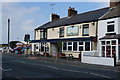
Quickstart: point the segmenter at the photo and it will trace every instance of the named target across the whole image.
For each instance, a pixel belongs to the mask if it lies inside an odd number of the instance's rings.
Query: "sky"
[[[55,1],[49,2],[29,2],[25,1],[21,2],[13,0],[10,0],[13,2],[7,2],[9,1],[5,0],[5,2],[0,3],[2,5],[0,9],[2,13],[0,13],[2,16],[0,23],[1,21],[0,25],[3,27],[0,27],[0,35],[1,37],[0,44],[3,43],[7,43],[7,35],[8,37],[7,28],[8,25],[7,21],[9,17],[10,19],[10,41],[17,41],[15,40],[23,41],[24,39],[24,35],[28,33],[31,37],[31,40],[35,39],[34,38],[34,29],[40,26],[45,23],[50,21],[50,15],[52,12],[57,14],[60,15],[61,19],[63,17],[67,17],[68,12],[68,8],[70,7],[74,7],[78,12],[78,14],[81,13],[98,9],[106,7],[109,7],[109,2],[105,2],[102,0],[102,2],[100,2],[96,0],[89,0],[94,2],[53,2]],[[55,5],[54,4],[53,9],[52,11],[52,7],[49,5],[54,3]]]

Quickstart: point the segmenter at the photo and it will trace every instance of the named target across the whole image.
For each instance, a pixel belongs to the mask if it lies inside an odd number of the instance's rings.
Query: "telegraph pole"
[[[8,19],[8,51],[9,53],[10,42],[9,44],[10,34],[10,19]]]

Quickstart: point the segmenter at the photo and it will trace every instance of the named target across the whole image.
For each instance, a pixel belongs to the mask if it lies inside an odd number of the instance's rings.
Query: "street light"
[[[10,35],[10,19],[8,19],[8,53],[9,51],[10,42],[9,44]]]

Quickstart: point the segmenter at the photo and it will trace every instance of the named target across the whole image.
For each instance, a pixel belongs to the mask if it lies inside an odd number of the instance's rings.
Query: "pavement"
[[[91,80],[101,79],[99,80],[107,79],[114,80],[112,79],[118,80],[120,79],[120,75],[119,77],[120,71],[109,70],[105,69],[95,68],[95,66],[99,66],[95,64],[93,68],[92,66],[88,64],[84,64],[82,63],[78,60],[74,59],[75,60],[70,60],[60,59],[56,60],[56,58],[52,57],[47,57],[45,60],[45,57],[41,56],[34,57],[34,56],[25,57],[25,55],[20,55],[8,53],[2,53],[2,67],[0,67],[0,70],[2,70],[2,80],[6,80],[6,78],[10,80],[15,80],[13,79],[20,80],[37,80],[42,80],[44,78],[46,80],[46,79],[50,79],[54,80],[55,79],[57,80],[66,79],[64,80],[69,79],[69,80],[73,79],[88,80],[93,79]],[[114,67],[110,68],[113,69],[113,68]],[[108,66],[107,68],[109,68]]]
[[[76,65],[82,67],[94,69],[108,70],[113,71],[120,71],[120,64],[116,64],[118,65],[114,67],[112,66],[106,66],[102,65],[90,64],[80,62],[80,61],[81,60],[77,59],[68,60],[64,58],[57,58],[56,60],[56,57],[48,57],[44,58],[46,57],[39,55],[35,56],[33,55],[29,55],[27,58],[26,55],[22,54],[8,53],[5,54],[7,55],[16,56],[14,57],[18,56],[16,57],[21,57],[34,60],[47,61],[49,62],[62,64],[73,65],[73,66]]]

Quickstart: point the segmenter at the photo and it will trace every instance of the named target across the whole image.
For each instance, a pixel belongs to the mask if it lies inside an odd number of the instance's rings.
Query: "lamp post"
[[[10,42],[9,44],[10,35],[10,19],[8,19],[8,53],[9,51]]]

